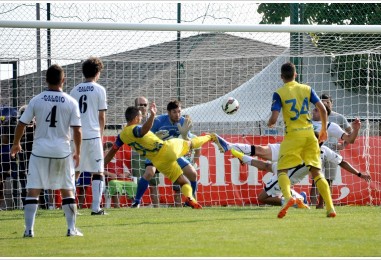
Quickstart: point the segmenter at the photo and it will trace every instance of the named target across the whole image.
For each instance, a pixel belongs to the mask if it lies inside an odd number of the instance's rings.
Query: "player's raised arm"
[[[321,129],[319,133],[319,139],[318,137],[319,143],[321,143],[326,141],[328,137],[327,130],[327,125],[328,117],[326,109],[324,105],[321,101],[319,101],[315,103],[316,108],[319,110],[320,118],[322,123],[320,124],[322,125]]]
[[[351,131],[348,135],[347,133],[343,134],[342,139],[343,141],[344,139],[346,145],[348,143],[352,144],[356,141],[355,140],[357,137],[361,128],[361,122],[357,117],[352,123],[352,133]]]
[[[157,111],[156,105],[153,101],[150,106],[150,115],[146,122],[143,125],[141,129],[141,136],[144,136],[152,128]]]

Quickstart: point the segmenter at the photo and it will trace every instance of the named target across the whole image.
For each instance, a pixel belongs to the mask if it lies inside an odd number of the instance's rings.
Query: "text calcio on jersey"
[[[55,102],[59,102],[63,103],[65,102],[65,98],[62,96],[48,95],[44,95],[43,97],[44,101]]]
[[[92,91],[94,90],[94,86],[81,86],[77,88],[78,92],[85,92]]]

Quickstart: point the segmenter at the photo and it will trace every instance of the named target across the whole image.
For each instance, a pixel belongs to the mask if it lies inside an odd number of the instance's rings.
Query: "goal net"
[[[98,82],[106,88],[108,102],[106,140],[113,141],[125,124],[124,110],[134,104],[135,97],[144,96],[158,105],[158,114],[165,114],[167,103],[173,100],[180,100],[184,114],[190,115],[193,120],[193,133],[199,135],[214,131],[230,142],[260,145],[279,142],[283,139],[284,127],[281,119],[271,130],[266,125],[270,112],[273,92],[282,85],[280,78],[280,65],[291,60],[297,67],[298,81],[312,86],[319,95],[326,94],[332,97],[334,111],[343,115],[351,122],[358,117],[362,123],[360,133],[355,143],[347,146],[339,152],[354,168],[373,179],[370,183],[339,167],[332,185],[332,198],[336,205],[381,205],[381,171],[380,104],[381,78],[380,27],[364,26],[360,28],[348,25],[353,31],[334,26],[308,30],[301,26],[296,30],[291,26],[284,28],[259,24],[264,17],[259,4],[247,3],[229,4],[225,3],[143,4],[138,3],[50,4],[0,4],[0,87],[1,95],[0,102],[2,138],[0,202],[1,209],[21,209],[25,188],[28,154],[14,160],[8,155],[20,108],[45,88],[45,73],[48,66],[57,63],[65,68],[66,80],[64,91],[68,92],[83,80],[81,62],[91,56],[101,57],[105,67]],[[197,201],[206,206],[229,206],[260,205],[257,197],[272,174],[250,166],[243,166],[229,153],[221,154],[215,144],[209,143],[202,147],[197,171],[198,175]],[[160,206],[175,206],[175,192],[170,181],[159,173],[157,183]],[[131,149],[126,146],[115,157],[120,162],[118,171],[142,172],[140,168],[133,168]],[[239,111],[233,115],[225,115],[221,108],[222,101],[231,95],[240,102]],[[307,177],[293,188],[310,194],[312,178]],[[54,201],[46,190],[46,205],[60,207],[60,200],[57,192]],[[120,197],[121,206],[130,205],[132,195]],[[151,206],[150,190],[143,197],[143,206]],[[89,188],[84,207],[92,201]],[[104,204],[110,207],[106,189]]]

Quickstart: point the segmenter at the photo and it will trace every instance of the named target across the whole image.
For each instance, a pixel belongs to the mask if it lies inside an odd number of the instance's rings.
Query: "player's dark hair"
[[[322,95],[321,93],[320,99],[323,100],[328,100],[332,102],[332,100],[331,96],[327,95],[329,94],[324,93]]]
[[[57,64],[54,64],[50,66],[46,72],[46,81],[48,84],[49,85],[59,85],[64,77],[64,71],[62,67]]]
[[[95,57],[90,57],[90,58],[84,61],[82,65],[82,71],[85,78],[91,78],[95,77],[97,73],[102,71],[104,67],[103,63],[102,62],[99,58]]]
[[[179,101],[175,100],[170,102],[167,104],[167,111],[169,111],[173,109],[177,109],[177,108],[181,107],[181,103]]]
[[[131,122],[139,113],[140,111],[137,107],[133,106],[131,106],[127,108],[125,112],[125,117],[127,122]]]
[[[286,80],[292,80],[294,77],[296,71],[295,66],[293,63],[289,62],[284,64],[281,67],[281,76]]]

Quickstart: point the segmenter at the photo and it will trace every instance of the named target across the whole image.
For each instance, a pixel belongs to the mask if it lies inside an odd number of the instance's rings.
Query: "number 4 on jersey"
[[[51,111],[46,118],[45,122],[50,122],[49,127],[56,127],[56,113],[57,107],[55,106],[54,105]]]

